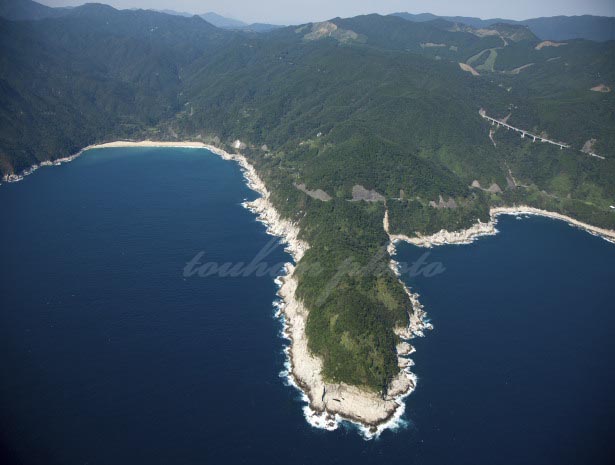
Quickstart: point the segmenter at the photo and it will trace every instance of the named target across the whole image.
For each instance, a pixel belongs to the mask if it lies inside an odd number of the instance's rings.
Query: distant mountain
[[[285,26],[269,24],[265,23],[252,23],[240,29],[246,31],[263,33],[271,31],[285,27]]]
[[[160,10],[153,9],[150,11],[154,11],[166,14],[177,16],[190,17],[194,16],[194,14],[186,12],[181,12],[173,10],[168,9],[164,9]]]
[[[198,16],[199,16],[211,24],[221,29],[234,30],[240,30],[248,32],[255,32],[262,33],[271,31],[285,26],[282,26],[264,23],[256,23],[248,24],[241,21],[225,17],[213,12],[209,12]],[[172,10],[153,10],[166,14],[187,17],[193,16],[193,14],[184,12],[180,12]]]
[[[237,30],[241,30],[251,32],[266,32],[283,27],[283,26],[261,23],[256,23],[248,24],[241,21],[219,15],[213,12],[210,12],[205,14],[200,15],[201,17],[211,24],[222,29]]]
[[[451,22],[460,23],[477,28],[481,28],[488,27],[494,24],[508,22],[509,20],[498,18],[484,20],[479,18],[458,16],[439,16],[429,13],[414,14],[403,12],[395,13],[392,15],[414,22],[423,22],[432,21],[438,19],[443,19]]]
[[[0,0],[0,17],[1,17],[11,20],[36,20],[51,17],[57,17],[65,14],[71,9],[65,8],[52,8],[30,0]]]
[[[605,17],[585,15],[583,16],[561,16],[546,18],[539,18],[531,19],[519,22],[528,26],[542,39],[559,40],[582,39],[601,41],[615,40],[615,17]]]
[[[201,15],[200,16],[211,24],[217,27],[225,29],[243,29],[249,25],[241,21],[230,18],[225,17],[213,12],[209,12]]]
[[[460,23],[476,28],[488,28],[496,24],[502,24],[521,25],[529,27],[536,36],[543,40],[560,40],[583,39],[598,41],[615,40],[615,17],[607,17],[586,15],[582,16],[566,16],[544,17],[518,21],[500,18],[482,19],[473,17],[451,16],[438,16],[428,13],[419,14],[401,13],[395,13],[394,15],[413,22],[425,22],[440,18],[451,22]]]
[[[0,17],[10,20],[37,20],[47,18],[63,16],[71,12],[72,8],[54,8],[46,6],[31,0],[0,0]],[[258,23],[248,24],[239,20],[225,17],[213,12],[209,12],[201,15],[195,15],[191,13],[166,9],[162,10],[151,9],[146,11],[148,11],[175,16],[186,17],[199,16],[212,25],[222,29],[262,33],[267,32],[283,27],[282,26],[264,23]],[[82,7],[87,7],[91,5],[99,5],[103,8],[103,4],[87,3]],[[135,8],[130,11],[139,11]]]

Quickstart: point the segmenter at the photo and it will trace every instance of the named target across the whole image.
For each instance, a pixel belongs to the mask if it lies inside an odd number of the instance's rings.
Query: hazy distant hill
[[[248,24],[241,21],[225,17],[212,12],[200,15],[200,16],[214,26],[225,29],[234,30],[239,30],[255,32],[266,32],[283,27],[281,26],[263,23],[256,23]]]
[[[266,32],[283,27],[281,26],[263,23],[256,23],[248,24],[241,21],[225,17],[213,12],[209,12],[204,14],[198,15],[211,24],[223,29],[249,31],[250,32]],[[193,15],[189,13],[182,12],[178,12],[171,10],[161,10],[159,11],[168,14],[188,17]]]
[[[173,10],[165,9],[160,10],[152,9],[152,11],[156,11],[162,13],[179,16],[188,17],[194,16],[194,14],[186,12],[181,12]],[[137,10],[137,7],[132,9]]]
[[[544,17],[519,21],[497,18],[483,20],[475,17],[445,16],[440,17],[429,13],[418,14],[402,13],[395,13],[394,15],[415,22],[423,22],[441,18],[449,21],[461,23],[477,28],[486,28],[498,23],[514,24],[528,26],[541,40],[569,40],[578,38],[597,41],[615,40],[615,18],[589,15],[577,16],[566,16]]]
[[[615,17],[602,17],[585,15],[583,16],[573,16],[571,17],[563,16],[530,19],[519,23],[529,26],[541,39],[559,40],[582,39],[600,41],[615,40]]]
[[[267,23],[252,23],[240,29],[240,30],[254,32],[258,32],[262,33],[271,31],[285,27],[285,26],[269,24]]]
[[[231,29],[243,29],[249,25],[241,21],[230,18],[225,17],[213,12],[209,12],[207,13],[199,15],[208,22],[213,25],[220,28]]]
[[[37,20],[46,18],[63,16],[69,13],[72,8],[54,8],[46,6],[31,0],[0,0],[0,17],[12,20]],[[281,28],[282,26],[264,23],[256,23],[248,24],[239,20],[225,17],[213,12],[209,12],[204,14],[198,15],[204,19],[209,23],[219,28],[233,30],[241,30],[249,32],[257,32],[261,33],[270,31]],[[159,10],[151,9],[150,11],[176,16],[189,17],[196,16],[191,13],[167,9]],[[137,11],[137,8],[133,8],[132,11]]]

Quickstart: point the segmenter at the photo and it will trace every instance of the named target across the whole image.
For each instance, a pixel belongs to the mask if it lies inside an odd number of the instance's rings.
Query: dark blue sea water
[[[466,464],[613,464],[615,420],[615,246],[558,222],[537,218],[522,220],[501,218],[499,236],[486,238],[468,246],[447,246],[430,251],[429,262],[441,262],[447,271],[432,278],[414,278],[408,283],[420,293],[435,329],[414,344],[418,388],[407,400],[406,427],[366,442],[351,427],[329,432],[313,429],[304,421],[300,396],[278,376],[284,367],[280,327],[272,308],[276,287],[269,276],[184,278],[183,265],[202,250],[207,261],[248,263],[272,239],[240,203],[255,196],[244,184],[239,168],[204,151],[184,149],[109,149],[92,151],[68,165],[39,170],[23,182],[0,187],[2,276],[0,287],[0,463],[55,464],[349,463]],[[398,260],[416,261],[425,251],[401,245]],[[272,264],[289,260],[280,246],[266,258]]]

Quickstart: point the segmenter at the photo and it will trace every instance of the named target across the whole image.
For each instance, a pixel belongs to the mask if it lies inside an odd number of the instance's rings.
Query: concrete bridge
[[[522,139],[526,137],[531,138],[534,142],[539,141],[544,143],[548,143],[560,147],[559,149],[570,148],[570,145],[564,143],[551,140],[531,133],[525,130],[518,128],[512,126],[504,122],[491,117],[487,115],[484,109],[480,109],[479,113],[483,118],[487,120],[493,125],[498,127],[503,126],[508,130],[512,130],[516,132],[520,133]]]

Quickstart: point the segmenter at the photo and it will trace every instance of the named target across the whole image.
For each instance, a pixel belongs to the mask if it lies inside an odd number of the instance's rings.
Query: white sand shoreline
[[[2,179],[3,183],[12,183],[22,181],[27,176],[33,173],[40,168],[50,166],[58,166],[72,161],[80,156],[85,152],[92,149],[120,147],[153,147],[195,148],[208,149],[212,151],[219,149],[200,142],[159,142],[146,140],[138,142],[130,141],[117,141],[90,145],[83,148],[76,153],[72,155],[50,161],[45,161],[35,164],[18,174],[4,175]]]

